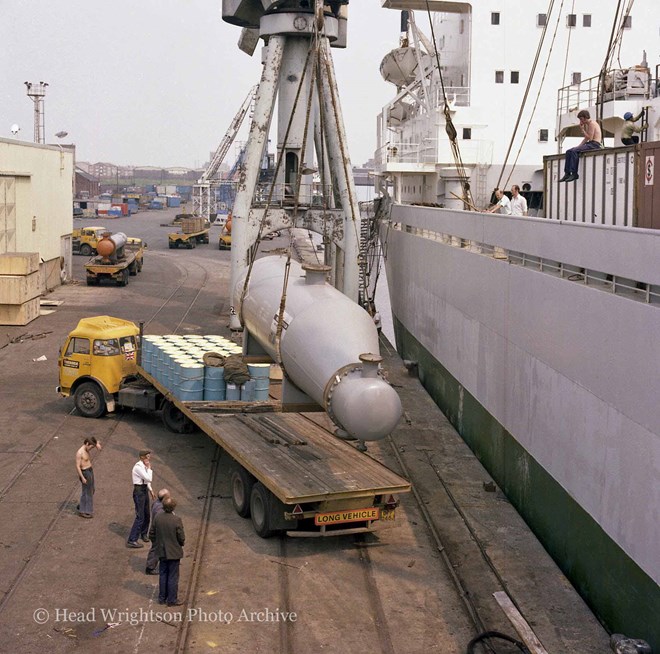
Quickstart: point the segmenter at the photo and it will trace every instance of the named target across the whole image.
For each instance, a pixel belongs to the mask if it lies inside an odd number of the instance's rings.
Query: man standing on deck
[[[512,215],[523,216],[528,216],[528,208],[526,198],[520,194],[520,187],[517,185],[513,185],[511,189],[512,196],[511,199],[511,211]]]
[[[506,215],[512,215],[511,203],[508,197],[504,193],[501,189],[497,188],[494,193],[497,201],[491,208],[486,211],[493,213],[497,211],[501,214]]]
[[[141,537],[144,542],[149,542],[148,534],[150,518],[150,499],[156,499],[151,486],[153,475],[150,460],[151,450],[141,450],[139,453],[140,460],[134,465],[132,470],[133,490],[133,498],[135,509],[135,519],[127,541],[127,547],[132,548],[142,548],[143,544],[137,541]]]
[[[94,448],[101,450],[101,443],[93,436],[84,439],[83,446],[76,452],[76,468],[82,487],[81,497],[78,507],[78,516],[85,518],[93,518],[93,496],[95,491],[93,471],[89,453]]]
[[[600,127],[596,121],[591,119],[588,110],[581,110],[577,115],[579,122],[580,129],[584,136],[583,141],[577,146],[566,151],[565,164],[565,174],[558,182],[571,182],[579,179],[578,170],[580,153],[586,151],[598,149],[602,149],[602,136]]]

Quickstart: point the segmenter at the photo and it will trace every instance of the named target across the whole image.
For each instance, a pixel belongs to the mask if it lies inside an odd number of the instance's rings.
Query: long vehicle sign
[[[353,522],[370,521],[374,521],[379,519],[380,509],[375,506],[370,508],[358,509],[321,513],[317,513],[314,519],[315,525],[320,526]]]

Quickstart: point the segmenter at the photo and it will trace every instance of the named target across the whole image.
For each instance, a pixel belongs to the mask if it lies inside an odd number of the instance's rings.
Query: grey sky
[[[16,122],[21,128],[19,139],[33,140],[33,106],[23,82],[49,82],[45,102],[46,142],[55,142],[54,133],[64,130],[70,134],[62,141],[76,143],[78,160],[162,166],[201,166],[217,146],[248,91],[261,77],[259,50],[251,59],[235,47],[241,30],[221,21],[221,0],[115,0],[111,3],[86,0],[0,0],[0,135],[11,139],[10,126]],[[394,88],[380,79],[379,64],[386,52],[398,45],[399,12],[382,9],[379,0],[352,0],[349,11],[349,47],[345,50],[333,49],[352,162],[359,165],[372,156],[375,145],[375,115],[393,94]]]

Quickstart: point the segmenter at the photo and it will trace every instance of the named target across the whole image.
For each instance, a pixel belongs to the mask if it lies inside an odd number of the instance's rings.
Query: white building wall
[[[0,211],[4,224],[0,224],[0,232],[15,229],[10,238],[0,238],[0,254],[7,252],[38,252],[42,265],[45,286],[50,287],[59,284],[60,257],[64,256],[64,269],[71,270],[70,250],[67,246],[73,226],[72,208],[73,194],[73,176],[74,158],[72,153],[57,146],[49,146],[0,138],[0,178],[4,183],[0,187],[6,189],[0,195],[0,208],[8,202],[14,204],[14,208]],[[7,223],[13,210],[16,225]],[[13,197],[9,197],[7,190],[13,185],[14,190]]]

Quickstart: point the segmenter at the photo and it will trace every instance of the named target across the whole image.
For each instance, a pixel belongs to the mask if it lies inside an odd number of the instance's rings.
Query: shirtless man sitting
[[[93,518],[93,496],[95,491],[94,484],[94,478],[92,466],[89,453],[94,448],[101,450],[101,443],[94,436],[86,437],[83,444],[76,453],[76,469],[81,482],[82,488],[81,498],[78,507],[78,515],[84,518]]]
[[[558,181],[563,182],[572,182],[579,178],[578,172],[579,158],[581,152],[602,148],[602,136],[600,127],[598,123],[590,118],[590,113],[586,110],[581,110],[577,115],[580,125],[580,129],[584,136],[583,141],[577,146],[566,151],[565,164],[565,175]]]

